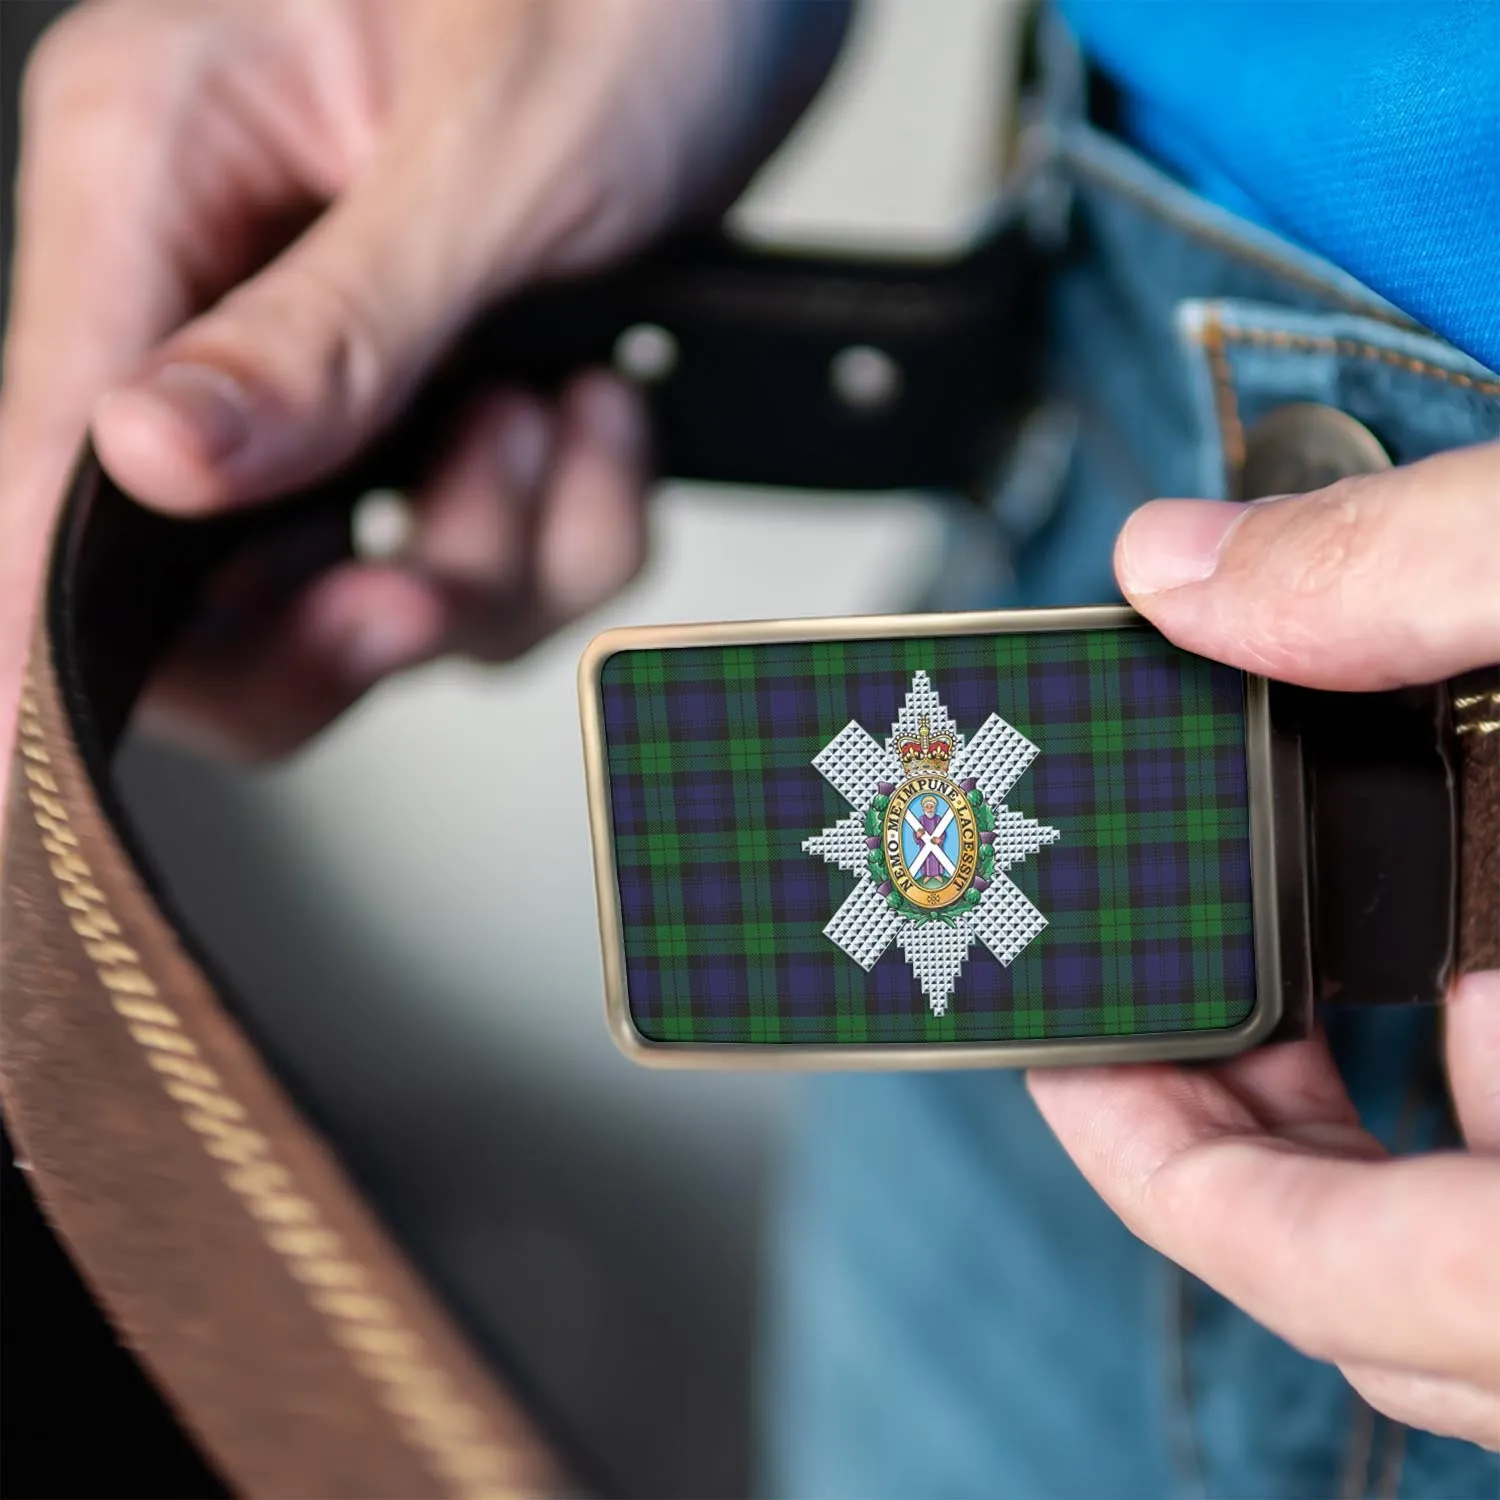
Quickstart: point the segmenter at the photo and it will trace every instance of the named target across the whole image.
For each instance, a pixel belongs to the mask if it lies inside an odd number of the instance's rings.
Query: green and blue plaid
[[[602,704],[630,1016],[643,1037],[662,1043],[861,1044],[965,1043],[1214,1031],[1237,1026],[1253,1012],[1255,993],[1243,675],[1180,651],[1148,628],[656,649],[617,652],[602,667]],[[942,1016],[934,1016],[896,944],[867,973],[822,933],[856,878],[802,851],[801,844],[851,810],[810,762],[851,718],[884,742],[917,670],[923,669],[966,738],[997,712],[1041,749],[1006,804],[1060,830],[1060,838],[1008,872],[1050,923],[1006,969],[976,943]]]

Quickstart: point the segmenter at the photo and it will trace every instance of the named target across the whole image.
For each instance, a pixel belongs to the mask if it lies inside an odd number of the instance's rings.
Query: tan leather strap
[[[140,873],[103,780],[124,678],[90,669],[90,652],[68,627],[81,619],[105,628],[110,589],[73,614],[101,556],[87,540],[91,523],[117,540],[96,468],[87,464],[74,490],[24,693],[6,826],[0,920],[0,1083],[6,1119],[41,1203],[110,1317],[235,1490],[251,1496],[505,1496],[564,1491],[563,1470],[518,1400],[480,1362],[220,996]],[[150,642],[131,628],[114,640],[124,677],[138,680],[144,663],[129,659]],[[113,589],[115,608],[133,609],[132,589]],[[186,560],[168,548],[168,574]]]

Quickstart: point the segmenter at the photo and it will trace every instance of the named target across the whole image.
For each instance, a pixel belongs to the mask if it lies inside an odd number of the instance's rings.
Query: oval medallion
[[[892,792],[883,823],[882,844],[892,885],[902,898],[915,907],[937,911],[956,903],[971,886],[978,868],[979,837],[976,815],[963,789],[950,777],[934,772],[911,775]]]

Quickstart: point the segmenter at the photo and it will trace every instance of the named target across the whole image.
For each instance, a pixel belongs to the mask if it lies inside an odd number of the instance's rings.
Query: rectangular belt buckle
[[[614,1038],[632,1059],[655,1066],[817,1068],[1023,1066],[1225,1057],[1306,1028],[1313,998],[1307,809],[1300,733],[1265,680],[1181,651],[1124,606],[620,629],[595,638],[580,665],[580,690],[608,1014]]]

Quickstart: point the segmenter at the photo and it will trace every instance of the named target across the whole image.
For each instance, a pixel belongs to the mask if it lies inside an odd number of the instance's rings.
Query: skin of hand
[[[1265,1049],[1213,1068],[1146,1066],[1034,1072],[1028,1081],[1039,1108],[1083,1172],[1132,1231],[1302,1350],[1337,1365],[1374,1407],[1407,1424],[1500,1447],[1500,977],[1500,971],[1469,975],[1454,986],[1445,1008],[1446,1077],[1467,1150],[1392,1160],[1361,1124],[1322,1038]],[[1170,499],[1145,506],[1128,521],[1116,548],[1116,571],[1128,599],[1172,640],[1192,651],[1270,676],[1323,689],[1374,690],[1433,681],[1500,660],[1500,449],[1500,445],[1460,450],[1311,494],[1242,506]]]
[[[70,12],[42,38],[25,77],[12,305],[0,392],[0,744],[9,745],[41,562],[58,498],[87,428],[114,479],[142,501],[184,518],[261,502],[340,465],[394,415],[445,348],[486,305],[531,279],[585,270],[630,250],[671,219],[724,205],[814,92],[840,41],[843,7],[760,0],[98,0]],[[323,576],[243,640],[186,648],[151,689],[142,717],[184,739],[259,755],[296,746],[386,675],[450,650],[506,659],[623,586],[642,561],[647,432],[634,392],[606,372],[588,372],[548,403],[520,389],[481,390],[420,494],[412,543],[392,564],[348,563]]]

